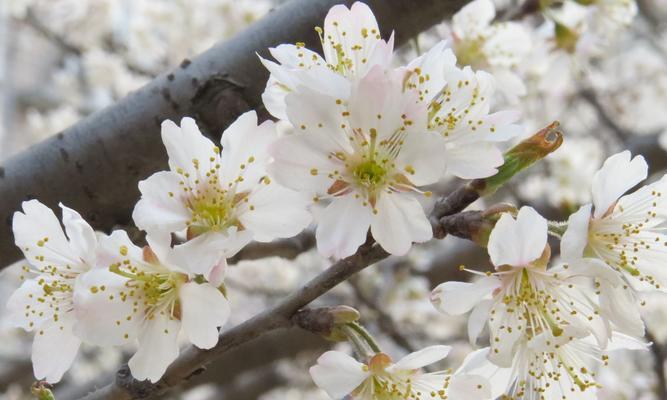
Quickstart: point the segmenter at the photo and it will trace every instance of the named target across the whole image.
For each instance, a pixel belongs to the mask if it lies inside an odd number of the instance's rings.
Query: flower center
[[[383,185],[386,179],[388,172],[386,168],[381,165],[375,160],[369,160],[362,163],[353,168],[352,175],[354,176],[356,184],[373,191],[379,186]]]
[[[231,193],[233,192],[217,189],[210,189],[205,192],[192,197],[187,201],[186,205],[191,214],[191,219],[188,223],[188,236],[191,238],[210,231],[222,231],[232,226],[236,226],[240,229],[242,229],[240,222],[236,219],[234,211],[238,203],[247,198],[247,193]]]
[[[477,38],[473,39],[461,40],[455,42],[455,51],[459,65],[468,65],[476,67],[483,66],[486,62],[486,60],[483,49],[484,42],[484,38]]]

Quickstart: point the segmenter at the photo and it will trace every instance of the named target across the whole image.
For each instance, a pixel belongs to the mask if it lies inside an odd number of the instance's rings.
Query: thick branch
[[[319,49],[319,39],[313,29],[317,25],[322,25],[325,14],[332,5],[339,3],[351,4],[353,0],[293,0],[280,7],[229,41],[217,45],[192,60],[184,60],[176,70],[164,74],[112,106],[90,116],[61,133],[6,161],[0,169],[0,265],[6,266],[21,256],[11,240],[11,217],[25,199],[36,198],[55,209],[59,201],[78,210],[97,229],[108,231],[113,225],[128,225],[132,209],[139,196],[137,185],[138,181],[167,166],[165,153],[160,138],[160,123],[166,119],[178,120],[184,116],[196,116],[204,130],[217,137],[223,129],[241,113],[260,106],[260,100],[268,75],[256,56],[255,51],[267,56],[267,48],[283,43],[305,42],[309,48]],[[402,43],[419,32],[441,21],[462,6],[468,0],[421,0],[418,6],[411,0],[367,0],[381,24],[386,38],[395,29],[397,43]]]

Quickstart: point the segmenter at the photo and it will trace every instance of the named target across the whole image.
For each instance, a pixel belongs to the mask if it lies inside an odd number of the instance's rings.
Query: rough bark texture
[[[207,134],[218,137],[222,130],[241,113],[260,106],[260,98],[268,75],[255,53],[267,55],[267,48],[283,43],[305,42],[310,49],[320,49],[319,40],[313,28],[322,24],[327,10],[336,3],[352,4],[352,0],[293,0],[278,8],[237,36],[212,48],[191,60],[184,60],[173,70],[163,74],[117,103],[88,117],[66,130],[9,159],[0,168],[0,268],[19,259],[20,254],[13,244],[11,229],[12,216],[24,200],[36,198],[55,209],[59,201],[77,210],[97,229],[108,231],[116,225],[128,225],[131,211],[139,196],[137,182],[166,167],[166,155],[160,139],[160,123],[166,119],[178,120],[184,116],[195,116]],[[385,38],[395,29],[397,45],[450,15],[468,1],[466,0],[367,0],[379,20]]]

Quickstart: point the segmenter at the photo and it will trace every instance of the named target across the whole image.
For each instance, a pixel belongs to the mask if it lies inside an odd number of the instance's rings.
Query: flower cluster
[[[598,387],[594,373],[596,366],[607,362],[607,351],[619,348],[643,348],[644,325],[639,313],[639,292],[664,288],[665,277],[660,263],[667,255],[667,241],[663,231],[667,206],[661,195],[665,188],[665,177],[628,195],[622,195],[647,177],[647,164],[641,156],[633,157],[626,151],[610,157],[593,177],[592,190],[593,204],[584,205],[563,224],[549,223],[531,207],[521,207],[515,218],[509,213],[502,214],[489,236],[487,249],[496,271],[485,273],[475,282],[444,282],[432,292],[432,302],[443,312],[454,315],[470,312],[468,331],[472,344],[488,324],[490,347],[472,355],[463,367],[464,371],[490,377],[495,397],[505,394],[513,398],[588,398]],[[562,237],[560,250],[564,263],[549,267],[551,251],[547,242],[548,232]]]
[[[527,55],[530,44],[523,26],[517,23],[492,23],[496,14],[491,0],[475,0],[455,16],[449,42],[441,41],[422,55],[401,64],[395,52],[393,35],[385,39],[370,8],[362,2],[332,7],[318,31],[322,55],[298,42],[269,49],[274,60],[259,58],[270,74],[262,100],[270,114],[290,129],[281,136],[273,121],[260,122],[254,110],[243,114],[223,132],[219,146],[202,133],[193,118],[162,122],[161,135],[169,159],[168,168],[138,183],[141,196],[133,211],[133,222],[146,236],[142,247],[122,230],[97,234],[79,213],[62,205],[62,220],[38,200],[26,201],[13,218],[14,240],[25,256],[24,281],[7,302],[12,324],[34,333],[32,357],[35,377],[57,383],[73,362],[82,343],[104,346],[135,346],[127,365],[135,379],[158,382],[179,354],[179,337],[201,349],[213,349],[231,313],[225,282],[227,261],[250,243],[294,237],[314,222],[317,248],[323,256],[341,260],[355,254],[363,243],[374,242],[390,255],[406,255],[414,245],[434,238],[428,210],[432,186],[449,177],[477,179],[494,177],[514,152],[503,153],[503,143],[522,135],[518,111],[493,109],[499,95],[515,100],[526,92],[516,67]],[[532,207],[483,213],[481,228],[492,226],[484,240],[494,271],[468,271],[480,277],[474,282],[444,282],[433,290],[430,300],[437,309],[448,315],[468,314],[468,337],[474,346],[488,334],[489,345],[470,354],[458,370],[423,370],[447,357],[450,346],[430,346],[394,361],[356,321],[341,324],[327,337],[346,336],[361,360],[335,350],[324,353],[310,370],[314,382],[332,398],[391,399],[590,399],[599,387],[595,374],[613,349],[643,349],[644,324],[639,315],[640,293],[667,288],[667,276],[660,265],[667,257],[665,178],[625,194],[649,175],[645,159],[625,151],[610,157],[592,178],[591,203],[583,206],[564,222],[549,222]],[[617,2],[599,0],[594,6],[618,19]],[[549,235],[560,239],[561,263],[552,262]],[[508,47],[506,41],[517,39],[519,47]]]

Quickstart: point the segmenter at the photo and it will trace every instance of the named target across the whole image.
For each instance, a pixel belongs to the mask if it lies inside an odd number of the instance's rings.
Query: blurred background
[[[555,1],[543,13],[526,5],[529,1],[497,0],[497,15],[486,29],[507,35],[474,54],[466,53],[455,21],[446,21],[415,38],[400,50],[397,64],[410,59],[444,38],[454,45],[459,59],[496,75],[500,89],[495,109],[521,109],[527,134],[558,118],[566,135],[562,148],[489,200],[473,205],[479,209],[500,201],[533,205],[548,217],[561,218],[589,199],[590,179],[606,157],[624,148],[647,156],[653,177],[663,175],[667,166],[667,0],[637,0],[636,8],[604,9],[602,0],[592,6],[571,0]],[[162,73],[250,25],[283,1],[275,0],[0,0],[0,162],[120,99]],[[484,270],[489,267],[485,251],[454,237],[417,247],[406,257],[386,260],[330,292],[319,304],[348,304],[362,311],[362,321],[379,339],[385,351],[397,357],[422,346],[440,343],[456,346],[445,367],[456,367],[470,350],[465,331],[466,318],[450,318],[436,312],[429,302],[430,290],[444,280],[469,278],[458,265]],[[279,331],[234,350],[210,366],[207,371],[168,395],[175,399],[326,399],[326,395],[313,385],[307,371],[321,353],[336,346],[302,330]],[[292,259],[276,258],[240,262],[231,267],[227,282],[233,311],[230,325],[241,323],[330,265],[312,249]],[[667,345],[667,300],[657,295],[648,298],[644,316],[657,349],[650,356],[628,353],[612,358],[611,367],[600,372],[600,399],[666,399],[663,345]],[[33,380],[29,358],[31,335],[8,327],[0,310],[0,399],[30,399],[29,388]],[[84,348],[71,371],[56,388],[58,399],[78,398],[110,381],[127,354],[121,349]],[[0,304],[18,285],[18,265],[0,272]],[[524,91],[503,90],[513,78],[523,82]],[[445,181],[438,190],[446,191],[453,183]]]

